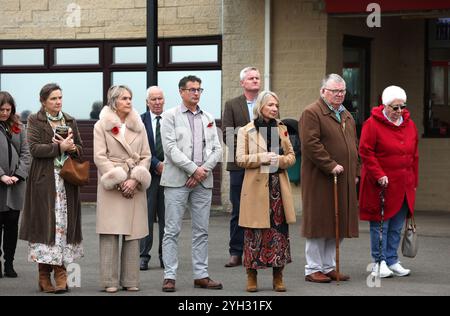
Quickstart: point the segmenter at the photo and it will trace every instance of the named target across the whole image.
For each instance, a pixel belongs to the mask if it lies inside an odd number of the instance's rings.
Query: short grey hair
[[[259,93],[259,94],[255,102],[255,104],[253,110],[254,119],[257,119],[262,117],[262,115],[261,111],[264,106],[267,105],[269,97],[274,97],[279,104],[279,98],[274,92],[266,90]]]
[[[147,89],[146,96],[147,101],[150,97],[151,91],[155,89],[157,89],[161,91],[162,92],[163,92],[161,88],[158,86],[151,86]]]
[[[325,88],[330,81],[333,81],[337,83],[344,83],[345,85],[345,81],[340,75],[333,73],[327,75],[323,78],[321,86],[321,90]]]
[[[123,94],[123,92],[127,91],[129,92],[131,97],[132,97],[132,92],[130,88],[128,86],[124,85],[114,85],[109,88],[109,89],[107,93],[107,106],[109,106],[113,111],[117,110],[117,106],[116,106],[118,98]]]
[[[240,75],[240,81],[245,80],[247,73],[251,71],[256,71],[260,73],[260,72],[256,67],[250,66],[251,67],[247,67],[241,70]]]

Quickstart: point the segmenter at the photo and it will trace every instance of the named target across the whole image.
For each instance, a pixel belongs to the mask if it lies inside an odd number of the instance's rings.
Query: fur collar
[[[109,106],[104,106],[101,112],[99,117],[104,126],[106,131],[111,131],[115,127],[120,127],[121,123],[120,119],[116,113],[112,110],[111,110]],[[143,130],[144,126],[142,122],[141,118],[138,112],[134,108],[128,115],[125,123],[127,128],[137,133]]]

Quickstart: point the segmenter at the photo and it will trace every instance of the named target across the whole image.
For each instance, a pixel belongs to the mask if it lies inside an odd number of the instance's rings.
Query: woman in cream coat
[[[245,169],[240,208],[239,226],[244,227],[244,265],[247,269],[247,291],[252,292],[257,291],[257,269],[273,267],[273,287],[275,291],[282,292],[286,291],[282,278],[282,271],[285,265],[291,261],[288,225],[296,221],[290,185],[286,169],[295,163],[295,156],[286,127],[278,118],[279,99],[275,93],[268,91],[264,91],[259,94],[254,107],[254,120],[239,130],[237,145],[237,165]]]
[[[138,113],[134,110],[131,103],[132,93],[127,86],[112,86],[108,92],[108,103],[100,113],[100,119],[94,126],[94,161],[98,169],[97,214],[97,225],[96,230],[100,235],[100,268],[102,285],[108,293],[115,293],[120,285],[128,291],[139,291],[139,240],[148,234],[146,190],[150,186],[151,177],[149,170],[151,154],[145,128]],[[119,285],[119,238],[121,234],[123,242],[121,252],[120,281]]]

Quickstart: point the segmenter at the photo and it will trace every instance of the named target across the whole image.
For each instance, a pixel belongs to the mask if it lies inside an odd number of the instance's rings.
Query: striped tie
[[[157,119],[156,128],[155,142],[156,152],[156,158],[160,161],[164,161],[164,154],[161,140],[160,125],[161,127],[160,122],[161,116],[157,116],[156,119]]]

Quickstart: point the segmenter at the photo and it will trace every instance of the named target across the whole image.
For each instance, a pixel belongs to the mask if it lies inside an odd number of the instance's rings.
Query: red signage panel
[[[360,13],[367,12],[367,8],[369,4],[374,3],[379,4],[381,8],[381,12],[410,11],[421,11],[450,9],[450,0],[325,0],[327,13]]]

